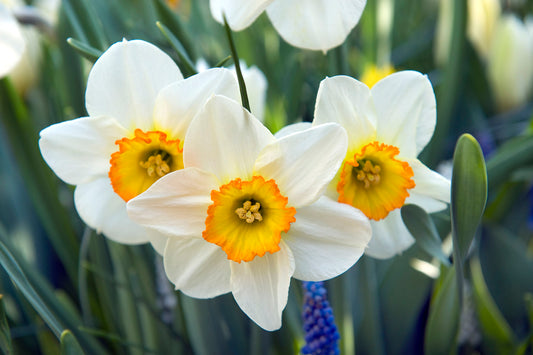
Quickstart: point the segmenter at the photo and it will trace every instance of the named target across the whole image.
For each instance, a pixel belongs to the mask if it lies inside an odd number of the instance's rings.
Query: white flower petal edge
[[[427,76],[415,71],[402,71],[390,75],[376,83],[371,90],[371,94],[377,114],[377,140],[398,147],[400,151],[399,157],[410,158],[416,158],[432,137],[436,123],[436,101],[432,86]]]
[[[223,18],[223,14],[224,14],[231,29],[235,31],[239,31],[249,26],[265,9],[274,0],[210,0],[210,8],[212,15],[216,21],[222,24],[224,23]]]
[[[215,94],[220,94],[235,100],[240,100],[240,94],[238,84],[231,71],[223,68],[210,69],[198,74],[171,84],[163,89],[159,94],[156,100],[154,113],[155,129],[161,130],[167,132],[171,136],[184,140],[187,129],[190,123],[196,115],[203,107],[208,99]],[[168,127],[173,127],[172,131],[168,132]]]
[[[76,185],[88,182],[97,178],[107,176],[110,166],[109,162],[111,154],[117,150],[115,143],[117,137],[127,136],[128,132],[113,119],[101,116],[96,118],[81,118],[52,125],[41,131],[39,145],[43,158],[52,169],[56,175],[69,184]]]
[[[197,298],[211,298],[231,291],[230,282],[230,264],[221,248],[202,239],[188,238],[169,238],[164,253],[164,261],[165,271],[169,279],[175,286],[176,290],[180,290],[189,296]]]
[[[76,210],[85,223],[99,232],[104,234],[110,239],[117,242],[127,244],[140,244],[148,242],[151,234],[152,233],[136,224],[128,217],[125,206],[126,203],[116,194],[114,193],[107,177],[104,177],[85,184],[78,185],[75,190],[74,197]]]
[[[295,263],[294,278],[306,281],[321,281],[338,276],[353,266],[362,255],[371,237],[372,230],[369,221],[360,211],[348,205],[338,203],[326,197],[322,197],[312,205],[298,209],[296,219],[284,240],[294,255]]]
[[[343,43],[348,35],[358,22],[366,4],[366,0],[308,0],[304,1],[298,0],[275,0],[267,9],[267,13],[273,25],[284,40],[294,46],[309,49],[326,51]]]
[[[281,314],[287,302],[290,279],[294,272],[295,264],[294,259],[290,250],[282,240],[280,243],[280,251],[273,254],[267,254],[250,262],[237,263],[233,262],[230,263],[232,273],[230,281],[233,295],[240,308],[255,322],[264,329],[269,331],[278,330],[281,326]]]
[[[205,228],[205,221],[208,207],[212,202],[210,198],[211,191],[219,189],[216,178],[211,174],[195,168],[187,168],[169,174],[159,179],[143,193],[134,198],[127,203],[129,217],[141,225],[152,228],[165,235],[176,237],[190,237],[201,238],[202,232]]]
[[[312,127],[310,122],[299,122],[284,127],[277,132],[276,132],[274,136],[278,139],[279,139],[294,133],[303,131]]]
[[[203,170],[211,172],[216,175],[222,185],[238,177],[244,180],[251,179],[255,161],[260,151],[268,144],[275,141],[274,137],[262,123],[254,117],[237,102],[222,96],[214,95],[206,104],[203,111],[197,115],[190,125],[185,139],[183,156],[184,166],[189,167],[197,167]]]
[[[127,129],[132,131],[137,128],[146,131],[152,129],[153,122],[152,120],[155,101],[159,91],[168,85],[183,78],[179,69],[169,56],[155,46],[147,42],[139,40],[124,41],[114,44],[96,61],[88,77],[86,96],[86,108],[91,117],[103,115],[113,117]]]
[[[323,124],[329,122],[334,122],[338,123],[346,129],[348,135],[349,147],[358,147],[375,139],[376,137],[376,115],[371,98],[369,88],[364,84],[348,76],[335,76],[321,81],[317,96],[313,126]]]
[[[400,209],[397,209],[390,212],[388,216],[384,220],[378,221],[370,221],[372,228],[373,234],[365,253],[370,256],[379,259],[385,259],[390,258],[409,248],[415,241],[404,224],[400,213]]]
[[[409,191],[410,195],[404,203],[409,204],[409,203],[418,205],[423,208],[429,213],[435,212],[443,209],[447,207],[446,203],[450,203],[451,187],[450,181],[441,175],[427,167],[417,159],[408,159],[406,161],[413,170],[416,187]]]
[[[254,172],[266,178],[271,178],[275,180],[282,194],[289,198],[289,204],[297,208],[311,204],[318,199],[338,170],[345,156],[347,147],[347,139],[345,130],[339,125],[334,123],[328,123],[286,136],[269,145],[261,152],[256,161]]]
[[[26,43],[20,27],[17,21],[7,7],[0,3],[0,79],[10,73],[20,61],[25,50]]]

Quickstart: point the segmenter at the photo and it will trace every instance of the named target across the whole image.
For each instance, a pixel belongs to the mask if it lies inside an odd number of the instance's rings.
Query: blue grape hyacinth
[[[305,290],[303,310],[303,316],[306,345],[301,350],[302,354],[310,354],[317,355],[319,354],[336,355],[340,353],[338,343],[340,337],[336,326],[334,320],[333,312],[327,299],[327,292],[324,286],[323,282],[303,282],[304,292]]]

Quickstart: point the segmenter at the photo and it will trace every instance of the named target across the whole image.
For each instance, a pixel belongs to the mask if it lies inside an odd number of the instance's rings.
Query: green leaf
[[[533,136],[526,136],[524,137],[517,137],[509,140],[496,151],[487,162],[487,170],[489,178],[489,189],[492,189],[500,184],[510,177],[517,169],[533,163],[533,154],[530,153],[533,151]]]
[[[460,307],[459,296],[456,277],[455,266],[448,269],[441,268],[440,284],[435,288],[430,306],[428,321],[426,326],[424,348],[426,354],[449,354],[455,350],[459,325]]]
[[[67,43],[73,48],[81,55],[93,63],[102,55],[102,51],[99,50],[87,44],[75,39],[71,37],[67,39]]]
[[[0,349],[3,354],[9,355],[13,354],[13,350],[12,346],[11,337],[9,326],[7,320],[5,307],[2,293],[0,295]]]
[[[17,262],[4,244],[0,241],[0,263],[11,279],[38,313],[43,319],[58,338],[63,330],[63,326],[43,301],[29,282]]]
[[[449,260],[442,250],[441,245],[441,241],[434,223],[426,212],[418,206],[414,205],[404,205],[401,209],[401,215],[404,222],[409,231],[416,240],[419,246],[432,256],[441,261],[444,265],[449,266],[450,264]]]
[[[195,66],[191,61],[183,46],[176,36],[172,33],[170,29],[160,22],[155,23],[163,35],[176,52],[178,56],[180,69],[184,71],[185,77],[193,75],[197,73]]]
[[[475,302],[476,312],[479,320],[480,326],[484,336],[484,350],[488,353],[496,354],[511,353],[514,347],[514,342],[512,330],[500,312],[489,292],[483,276],[480,263],[478,258],[473,258],[470,264],[470,268],[472,277],[473,289],[473,294]]]
[[[175,12],[167,6],[166,1],[160,0],[154,0],[155,6],[158,13],[162,23],[165,23],[168,27],[170,33],[174,34],[179,41],[178,42],[182,44],[185,52],[194,60],[195,58],[192,44],[179,18]]]
[[[109,43],[105,34],[103,25],[98,15],[95,10],[94,5],[91,1],[85,0],[66,0],[61,3],[69,21],[76,33],[76,37],[80,38],[91,46],[102,50],[108,49]]]
[[[74,335],[68,330],[64,330],[62,334],[60,339],[61,345],[61,355],[83,355],[84,353],[80,345]]]

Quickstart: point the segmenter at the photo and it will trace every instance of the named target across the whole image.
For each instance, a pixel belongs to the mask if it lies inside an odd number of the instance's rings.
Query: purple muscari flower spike
[[[304,292],[305,290],[303,310],[303,316],[306,345],[301,350],[302,354],[323,355],[338,355],[340,352],[338,344],[339,336],[334,320],[333,312],[327,299],[327,292],[322,282],[303,282]]]

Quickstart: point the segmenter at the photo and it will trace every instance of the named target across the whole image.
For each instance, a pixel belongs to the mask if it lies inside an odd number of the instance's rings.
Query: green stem
[[[242,104],[244,108],[251,112],[246,87],[240,66],[240,62],[235,45],[232,34],[232,32],[227,22],[225,15],[224,16],[224,24],[226,33],[229,43],[232,56],[233,57],[236,71],[240,90],[241,96]]]

